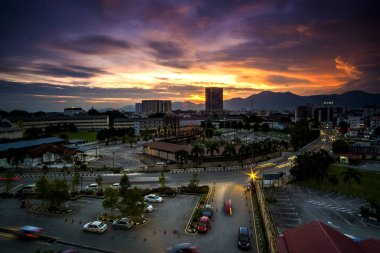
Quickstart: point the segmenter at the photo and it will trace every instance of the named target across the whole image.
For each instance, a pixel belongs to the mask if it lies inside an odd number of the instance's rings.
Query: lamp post
[[[116,152],[112,152],[113,156],[113,166],[112,167],[114,171],[114,165],[115,159],[114,161],[115,153]]]

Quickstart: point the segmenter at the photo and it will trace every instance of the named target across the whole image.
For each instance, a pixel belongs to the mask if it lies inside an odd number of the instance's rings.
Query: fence
[[[269,246],[269,251],[272,253],[279,253],[276,242],[276,237],[279,235],[277,230],[274,225],[274,223],[271,216],[267,206],[266,203],[265,197],[259,182],[257,181],[256,180],[255,187],[256,191],[255,191],[259,206],[261,218],[265,228],[265,232],[267,241],[267,245]]]

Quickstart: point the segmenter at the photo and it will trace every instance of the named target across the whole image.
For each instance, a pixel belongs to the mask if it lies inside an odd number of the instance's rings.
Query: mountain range
[[[290,92],[278,92],[264,91],[245,98],[233,98],[228,100],[224,100],[224,109],[229,110],[243,110],[241,109],[250,110],[264,109],[279,110],[294,110],[297,106],[306,104],[317,105],[327,101],[334,102],[334,105],[342,105],[349,106],[352,108],[360,108],[361,106],[370,105],[380,107],[380,94],[367,93],[367,92],[356,90],[340,94],[320,95],[302,96],[294,94]],[[172,102],[172,110],[204,110],[204,104],[198,104],[188,101],[183,102]],[[121,108],[124,111],[133,111],[135,105],[128,105]]]

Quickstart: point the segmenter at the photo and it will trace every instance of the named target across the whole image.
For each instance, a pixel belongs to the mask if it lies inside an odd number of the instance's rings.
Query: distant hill
[[[319,95],[305,96],[301,96],[288,92],[278,92],[264,91],[250,96],[246,98],[234,98],[224,101],[224,109],[229,110],[240,110],[244,108],[247,110],[255,109],[292,110],[298,107],[296,106],[309,104],[316,105],[320,104],[326,101],[332,101],[336,105],[343,105],[350,106],[353,108],[358,108],[367,105],[372,105],[380,107],[380,94],[367,93],[367,92],[357,90],[355,91],[351,91],[341,94]],[[205,104],[198,104],[188,101],[183,102],[172,102],[172,110],[205,110]],[[119,111],[134,112],[134,105],[127,105],[120,108]]]
[[[128,105],[124,106],[120,108],[119,107],[119,111],[130,112],[135,112],[135,105]]]
[[[354,108],[366,105],[372,105],[380,107],[380,94],[374,94],[361,91],[351,91],[341,94],[322,95],[302,96],[296,95],[290,92],[285,92],[283,93],[279,92],[263,91],[263,92],[244,98],[234,98],[224,101],[224,108],[231,110],[240,110],[244,108],[249,111],[253,106],[253,109],[263,109],[261,108],[277,110],[292,110],[299,105],[311,104],[316,105],[326,101],[332,101],[336,105],[344,105],[354,107]]]
[[[173,102],[172,105],[172,110],[184,110],[182,111],[189,110],[196,110],[196,111],[200,110],[204,110],[204,104],[198,104],[188,101],[184,101],[186,102]]]

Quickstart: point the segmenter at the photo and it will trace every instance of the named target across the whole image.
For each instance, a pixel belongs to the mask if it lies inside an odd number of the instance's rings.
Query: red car
[[[202,216],[198,222],[197,229],[199,233],[205,233],[209,230],[210,226],[210,219],[206,216]]]
[[[225,214],[230,215],[232,215],[232,204],[231,200],[225,200],[224,204],[224,208]]]

